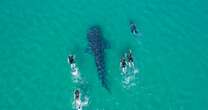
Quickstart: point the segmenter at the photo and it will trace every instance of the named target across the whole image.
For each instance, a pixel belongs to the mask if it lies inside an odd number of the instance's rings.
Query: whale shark
[[[110,89],[107,83],[106,75],[105,60],[105,49],[110,47],[109,46],[108,44],[107,46],[107,43],[105,39],[103,38],[102,31],[100,27],[101,26],[96,25],[91,27],[90,27],[87,33],[88,45],[88,52],[89,50],[91,54],[92,53],[95,59],[96,66],[99,79],[100,79],[102,87],[104,87],[109,93],[110,91]]]

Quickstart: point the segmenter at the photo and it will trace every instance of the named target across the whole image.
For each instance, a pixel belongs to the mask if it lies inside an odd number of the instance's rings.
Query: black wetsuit
[[[121,62],[121,66],[123,69],[126,65],[125,59],[122,59]]]
[[[75,93],[75,99],[78,100],[80,99],[80,94],[79,90],[76,90]],[[81,107],[79,104],[78,106],[79,110]]]
[[[70,64],[76,63],[75,62],[73,56],[68,56],[68,57]]]
[[[133,62],[133,58],[131,53],[129,53],[127,57],[128,58],[128,62]]]
[[[78,99],[79,97],[79,91],[77,89],[75,92],[75,98]]]
[[[131,33],[136,34],[138,33],[137,28],[135,24],[131,24],[130,29],[131,29]]]

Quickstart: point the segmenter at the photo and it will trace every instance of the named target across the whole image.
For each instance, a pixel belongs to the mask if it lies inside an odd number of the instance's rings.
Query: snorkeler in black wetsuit
[[[126,67],[126,60],[127,59],[123,58],[121,60],[121,67],[124,68]]]
[[[131,33],[135,35],[139,33],[138,32],[137,29],[136,24],[131,21],[130,21],[129,25],[130,23],[130,27]]]
[[[126,72],[127,67],[126,69],[127,65],[127,64],[125,56],[124,55],[121,59],[120,63],[120,67],[122,71],[122,73],[126,73],[127,71]]]
[[[79,72],[78,73],[78,68],[77,68],[75,60],[75,56],[73,55],[69,55],[67,59],[69,64],[70,64],[70,65],[72,71],[72,75],[77,76]]]
[[[128,62],[132,63],[133,61],[133,57],[130,49],[128,55],[127,53],[127,58]]]
[[[79,90],[75,90],[75,98],[76,100],[80,98],[80,94]]]
[[[74,64],[75,62],[75,57],[73,55],[69,55],[68,57],[68,61],[70,64]]]
[[[75,93],[75,102],[76,110],[81,110],[81,106],[82,106],[80,98],[80,91],[79,90],[75,90],[74,95]]]
[[[134,61],[133,56],[131,51],[130,49],[127,55],[127,59],[128,65],[129,67],[133,67],[134,69]]]
[[[83,101],[81,101],[81,93],[79,89],[76,89],[74,93],[75,106],[76,110],[82,110],[83,107],[88,105],[88,98],[86,97],[85,96]]]

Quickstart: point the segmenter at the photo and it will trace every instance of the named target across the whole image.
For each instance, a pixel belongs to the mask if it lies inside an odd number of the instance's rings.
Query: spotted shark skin
[[[97,25],[95,26],[90,27],[87,33],[88,45],[91,52],[94,56],[97,70],[98,75],[102,85],[109,93],[110,91],[110,89],[107,83],[106,76],[105,58],[105,52],[106,46],[106,42],[104,42],[105,40],[103,39],[102,32],[100,26]]]

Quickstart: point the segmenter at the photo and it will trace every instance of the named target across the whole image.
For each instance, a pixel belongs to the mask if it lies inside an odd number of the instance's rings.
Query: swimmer
[[[75,56],[73,55],[69,55],[68,58],[68,63],[70,64],[74,64],[75,62]]]
[[[84,99],[84,101],[81,101],[81,95],[80,90],[76,89],[78,90],[75,90],[74,95],[74,99],[75,101],[74,102],[76,110],[82,110],[82,106],[83,107],[88,105],[88,99],[89,101],[88,97],[85,96]]]
[[[126,64],[127,66],[125,57],[122,57],[120,62],[120,66],[123,73],[126,73],[126,68],[127,70]]]
[[[137,29],[136,24],[131,21],[130,21],[129,25],[130,23],[130,28],[131,32],[133,35],[137,35],[138,33]]]
[[[133,59],[132,52],[130,49],[127,55],[127,60],[129,67],[133,67],[134,69],[134,63]]]
[[[76,100],[80,99],[80,94],[79,90],[75,90],[75,98]]]
[[[75,106],[76,110],[82,110],[82,105],[80,95],[80,91],[79,90],[75,90],[74,94]]]
[[[78,69],[76,66],[75,60],[75,56],[73,55],[69,55],[67,60],[68,60],[69,65],[70,64],[72,72],[72,75],[77,76],[78,76],[78,72],[79,74]]]

